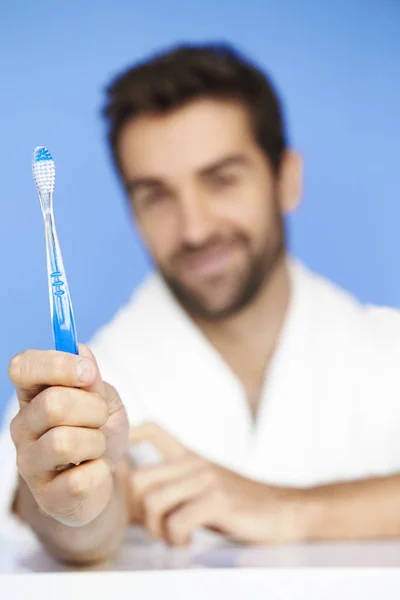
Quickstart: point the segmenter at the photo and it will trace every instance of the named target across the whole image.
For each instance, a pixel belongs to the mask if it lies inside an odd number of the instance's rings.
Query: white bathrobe
[[[90,345],[97,358],[103,378],[117,388],[126,407],[131,424],[149,420],[157,422],[188,447],[214,461],[255,479],[274,484],[293,486],[307,486],[400,471],[400,313],[392,309],[363,306],[348,294],[294,261],[290,261],[292,296],[284,327],[264,384],[257,421],[253,424],[243,386],[216,351],[175,301],[159,276],[154,273],[136,290],[130,301],[95,337]],[[21,535],[23,528],[9,512],[16,484],[15,450],[9,435],[9,422],[16,410],[15,400],[8,411],[0,441],[0,537]],[[151,458],[140,447],[136,456],[138,462]]]

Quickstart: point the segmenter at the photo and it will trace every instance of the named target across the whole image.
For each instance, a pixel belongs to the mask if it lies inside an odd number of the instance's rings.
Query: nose
[[[193,246],[200,246],[210,238],[215,230],[216,223],[212,208],[201,195],[193,195],[185,197],[181,204],[180,229],[182,241],[187,244]]]

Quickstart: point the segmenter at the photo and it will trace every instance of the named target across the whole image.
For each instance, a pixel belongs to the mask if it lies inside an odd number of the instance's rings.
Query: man
[[[79,357],[62,353],[27,351],[10,361],[9,373],[20,401],[10,427],[15,451],[6,432],[1,442],[2,531],[27,524],[55,556],[64,561],[83,563],[98,561],[116,551],[129,523],[142,523],[152,535],[174,544],[187,544],[197,528],[209,528],[243,543],[262,544],[324,539],[396,536],[400,533],[400,437],[397,432],[400,413],[400,316],[394,310],[361,306],[356,300],[286,256],[284,215],[297,207],[301,193],[301,158],[288,147],[278,98],[264,74],[226,46],[186,46],[161,54],[121,75],[109,88],[106,112],[112,156],[127,192],[136,222],[157,269],[137,290],[129,303],[97,336],[89,349],[81,345]],[[160,460],[150,464],[149,444]],[[128,458],[128,444],[133,446],[133,464]],[[20,476],[16,486],[15,458]]]

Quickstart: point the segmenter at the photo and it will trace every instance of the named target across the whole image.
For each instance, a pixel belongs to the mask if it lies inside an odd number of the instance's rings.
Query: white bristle
[[[49,152],[44,147],[39,147],[34,150],[32,169],[33,176],[37,189],[40,194],[52,194],[54,190],[55,180],[55,164]]]

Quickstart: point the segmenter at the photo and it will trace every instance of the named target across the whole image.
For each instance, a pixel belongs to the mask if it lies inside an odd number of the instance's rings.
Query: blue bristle
[[[49,151],[44,147],[40,147],[35,150],[34,162],[46,161],[50,161],[54,159],[53,158]]]

